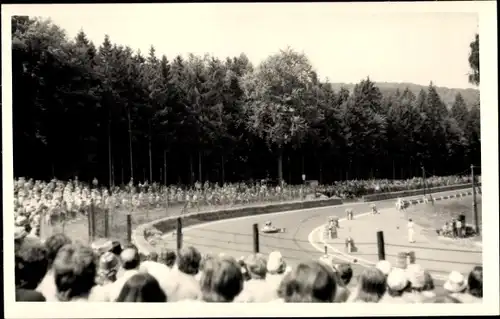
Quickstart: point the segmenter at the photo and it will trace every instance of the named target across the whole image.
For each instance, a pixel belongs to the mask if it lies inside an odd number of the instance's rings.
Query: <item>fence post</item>
[[[104,212],[104,237],[107,238],[109,237],[109,208],[106,208]]]
[[[385,245],[383,231],[378,231],[377,234],[377,240],[378,256],[379,260],[385,260]]]
[[[92,202],[90,208],[90,209],[87,210],[88,228],[88,240],[90,244],[92,241],[92,221],[91,217],[92,211]]]
[[[253,243],[254,253],[259,253],[259,237],[258,224],[256,223],[254,224],[253,225]]]
[[[132,226],[131,215],[129,211],[127,214],[127,239],[128,243],[131,243],[132,241]]]
[[[96,236],[96,227],[95,210],[95,204],[93,200],[91,202],[91,216],[92,234],[92,241],[94,241]]]
[[[177,237],[176,239],[177,249],[178,253],[182,248],[182,219],[179,217],[177,220],[176,233]]]
[[[474,165],[471,165],[471,171],[472,185],[473,205],[473,212],[474,226],[476,234],[477,235],[479,235],[480,234],[478,217],[477,206],[477,202],[475,184]],[[466,227],[466,225],[461,226],[464,227]]]

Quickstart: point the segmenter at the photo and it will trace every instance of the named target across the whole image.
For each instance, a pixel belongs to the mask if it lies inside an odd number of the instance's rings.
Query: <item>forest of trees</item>
[[[456,94],[452,106],[448,107],[432,84],[415,94],[408,88],[385,95],[367,76],[350,90],[346,88],[335,89],[331,83],[320,81],[306,56],[289,48],[269,57],[259,65],[253,65],[245,55],[223,59],[210,56],[158,57],[153,45],[149,52],[143,53],[114,42],[108,36],[99,44],[90,43],[83,30],[73,39],[68,39],[63,30],[48,20],[19,16],[12,18],[13,117],[14,175],[45,179],[55,177],[62,179],[78,178],[88,181],[95,177],[105,184],[127,183],[132,175],[135,181],[149,180],[164,183],[223,182],[282,177],[287,183],[301,183],[301,174],[324,183],[345,179],[388,178],[409,178],[421,174],[421,164],[430,174],[445,175],[464,171],[471,164],[480,165],[480,115],[479,100],[469,106],[460,93]]]

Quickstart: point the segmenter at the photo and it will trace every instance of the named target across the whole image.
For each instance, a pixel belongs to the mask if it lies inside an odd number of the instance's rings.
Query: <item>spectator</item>
[[[107,252],[100,256],[98,266],[97,276],[96,281],[97,284],[102,286],[113,283],[117,280],[117,273],[120,266],[120,262],[117,256],[111,252]]]
[[[112,241],[111,246],[111,250],[109,251],[115,255],[115,256],[119,257],[122,251],[122,247],[120,242],[115,240],[116,241]]]
[[[425,278],[424,283],[424,285],[422,289],[422,295],[426,298],[432,298],[436,296],[436,295],[434,291],[435,288],[433,279],[429,272],[428,271],[424,271]]]
[[[458,292],[451,295],[458,300],[463,303],[482,303],[482,289],[483,275],[482,266],[475,266],[469,274],[467,281],[468,286],[466,291],[462,293]]]
[[[67,244],[59,250],[53,264],[55,283],[57,290],[57,297],[59,301],[88,301],[91,297],[91,293],[95,283],[96,271],[95,258],[94,253],[91,248],[78,244]]]
[[[175,252],[174,250],[166,249],[162,249],[159,257],[160,262],[164,264],[171,269],[175,264],[176,258],[177,257]]]
[[[468,277],[468,290],[469,294],[477,298],[483,298],[483,267],[481,266],[476,266],[470,273]]]
[[[467,288],[467,282],[464,276],[460,273],[456,271],[452,271],[449,275],[447,281],[444,283],[443,288],[447,291],[452,294],[463,294],[466,292]]]
[[[200,279],[200,283],[202,295],[202,300],[206,302],[232,302],[236,296],[240,294],[243,289],[244,282],[242,273],[239,264],[232,257],[219,257],[206,260],[202,274]]]
[[[351,282],[353,274],[353,271],[351,265],[346,263],[344,263],[337,265],[336,268],[343,283],[346,287]]]
[[[180,251],[177,257],[176,266],[169,273],[165,289],[169,299],[172,302],[184,300],[199,300],[201,297],[201,293],[198,282],[195,277],[195,276],[199,271],[201,255],[197,249],[193,247],[183,247]]]
[[[70,238],[64,234],[60,233],[53,235],[46,239],[44,245],[47,250],[48,266],[48,270],[42,281],[38,286],[36,290],[44,295],[47,301],[58,301],[57,294],[57,287],[56,289],[54,274],[52,266],[57,254],[62,247],[72,242]]]
[[[279,293],[285,302],[333,302],[336,294],[336,284],[332,269],[320,261],[301,262],[297,267],[293,268],[291,272],[286,274],[279,288]]]
[[[276,291],[280,283],[283,278],[286,268],[286,264],[280,252],[275,251],[270,253],[268,258],[267,265],[267,269],[266,280],[269,284],[271,289]]]
[[[267,261],[264,255],[259,253],[248,256],[245,260],[245,264],[251,280],[246,281],[242,291],[235,300],[237,302],[268,302],[277,299],[276,290],[271,288],[269,284],[266,280],[267,270]]]
[[[403,297],[404,294],[410,290],[411,285],[408,279],[407,275],[403,269],[395,268],[389,274],[386,279],[387,289],[386,293],[380,301],[384,303],[406,303],[406,301]]]
[[[364,270],[361,274],[355,291],[351,296],[348,301],[355,302],[360,302],[375,303],[379,302],[385,293],[386,289],[386,278],[382,272],[378,269],[374,267],[371,267]]]
[[[406,272],[410,285],[409,292],[404,295],[405,299],[409,301],[415,303],[421,303],[425,297],[422,293],[425,285],[425,272],[423,268],[418,264],[409,264],[407,267]]]
[[[44,245],[40,241],[35,238],[26,237],[20,244],[15,254],[15,271],[16,301],[33,302],[37,302],[46,301],[46,298],[39,292],[35,290],[45,275],[48,267],[48,253]]]
[[[116,281],[105,286],[106,294],[105,299],[108,301],[112,301],[116,300],[124,285],[127,280],[139,272],[140,262],[140,256],[138,251],[136,247],[128,245],[120,254],[121,264],[117,274],[117,279]]]
[[[116,302],[167,302],[167,296],[161,288],[158,282],[154,277],[149,274],[145,273],[139,273],[130,277],[124,284],[117,298],[116,297]]]
[[[391,271],[392,270],[392,266],[390,262],[386,260],[381,260],[376,264],[376,268],[380,270],[386,277],[387,279],[387,277]]]

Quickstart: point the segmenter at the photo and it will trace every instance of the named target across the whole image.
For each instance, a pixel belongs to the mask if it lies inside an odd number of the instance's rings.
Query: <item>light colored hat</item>
[[[389,274],[387,278],[387,286],[392,290],[397,291],[401,291],[407,286],[408,282],[408,280],[407,275],[403,269],[395,268],[389,273]]]
[[[285,269],[285,272],[283,273],[287,274],[291,272],[292,271],[292,267],[291,266],[287,266]]]
[[[284,262],[282,255],[279,251],[274,251],[269,254],[267,265],[267,271],[270,272],[276,272],[283,266]]]
[[[465,278],[461,273],[456,271],[452,271],[449,275],[447,280],[443,286],[444,289],[452,293],[459,292],[463,291],[467,286],[467,282]]]
[[[376,264],[376,268],[380,270],[383,274],[387,276],[391,272],[392,268],[392,266],[390,262],[386,260],[381,260]]]
[[[18,216],[15,221],[16,226],[24,226],[29,223],[29,221],[27,217],[23,216]]]
[[[418,264],[409,264],[406,269],[408,279],[411,283],[412,287],[417,288],[423,288],[425,285],[426,280],[425,279],[425,272],[423,268]]]

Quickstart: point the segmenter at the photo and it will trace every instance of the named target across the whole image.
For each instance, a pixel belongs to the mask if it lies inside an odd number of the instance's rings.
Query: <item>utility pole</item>
[[[426,197],[426,179],[425,170],[424,166],[421,166],[423,176],[424,190],[424,197]]]
[[[478,236],[480,234],[478,217],[477,208],[477,200],[476,195],[475,180],[474,169],[474,165],[471,165],[471,174],[472,184],[473,204],[473,215],[475,231]]]

